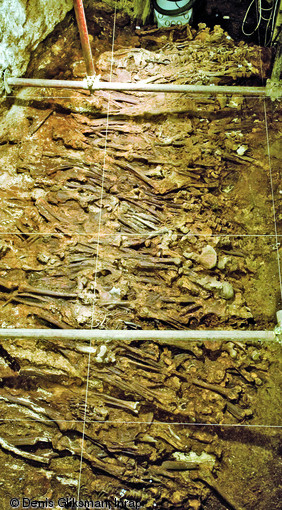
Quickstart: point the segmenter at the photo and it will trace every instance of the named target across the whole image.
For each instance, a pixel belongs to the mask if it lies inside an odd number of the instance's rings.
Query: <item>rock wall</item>
[[[54,28],[59,22],[63,20],[67,12],[73,8],[73,0],[39,0],[3,0],[0,4],[0,78],[7,68],[14,77],[22,76],[26,70],[30,57],[31,53],[38,45]],[[0,92],[3,91],[3,83],[1,80],[0,85]]]

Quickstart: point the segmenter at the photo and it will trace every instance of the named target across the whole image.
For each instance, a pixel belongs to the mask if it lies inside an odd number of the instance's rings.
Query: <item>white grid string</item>
[[[277,256],[278,274],[279,283],[280,287],[280,294],[282,300],[282,280],[281,269],[279,249],[279,240],[278,242],[279,237],[278,233],[276,217],[276,212],[274,192],[271,157],[270,150],[270,146],[269,133],[267,115],[266,100],[263,101],[264,107],[264,114],[266,134],[267,147],[267,151],[269,166],[269,174],[271,191],[272,201],[273,216],[274,226],[274,233],[276,244],[275,248]]]
[[[278,273],[278,277],[280,289],[280,295],[282,300],[282,281],[280,261],[278,234],[277,224],[276,217],[276,206],[275,202],[273,181],[272,168],[272,164],[270,151],[270,147],[269,132],[267,115],[266,98],[263,98],[263,111],[265,124],[266,138],[267,152],[269,167],[269,175],[271,192],[272,202],[273,215],[274,229],[274,234],[276,242],[276,248],[275,246],[277,257]],[[263,72],[262,51],[260,51],[260,62],[261,80],[263,85]],[[258,35],[259,45],[262,49],[261,42],[260,31],[258,31]],[[259,7],[260,6],[256,5],[257,19],[258,19],[260,15],[259,11]]]
[[[23,235],[46,236],[82,236],[91,237],[96,236],[100,238],[108,236],[111,237],[115,237],[122,236],[126,237],[131,236],[136,237],[155,236],[161,236],[169,234],[169,232],[174,231],[168,229],[167,232],[160,232],[152,230],[153,231],[141,233],[143,232],[130,233],[128,232],[106,233],[88,233],[70,232],[66,233],[58,232],[51,232],[47,233],[37,232],[0,232],[0,236],[16,235],[19,236]],[[196,236],[194,237],[267,237],[282,238],[282,233],[280,234],[232,234],[228,232],[219,234],[203,234],[196,232],[186,233],[188,234],[174,232],[172,233],[178,237]]]
[[[14,423],[21,422],[28,422],[32,421],[42,423],[73,423],[102,424],[135,425],[137,424],[142,425],[171,425],[192,426],[215,427],[224,427],[267,428],[275,428],[279,429],[282,428],[282,425],[254,424],[242,423],[217,423],[195,422],[185,422],[163,421],[129,421],[107,420],[77,420],[55,419],[15,418],[0,418],[0,426],[2,422],[10,422]]]
[[[102,201],[104,178],[105,164],[107,144],[108,124],[109,117],[110,99],[108,105],[105,142],[104,161],[102,179],[101,202],[97,239],[98,237],[96,264],[93,305],[92,310],[92,315],[91,330],[93,327],[95,300],[96,281],[100,234],[102,205]],[[276,241],[276,246],[278,258],[279,273],[281,293],[282,298],[282,292],[281,275],[279,262],[278,239],[275,211],[275,205],[273,187],[271,168],[270,153],[268,129],[265,99],[264,100],[264,107],[265,119],[266,135],[268,150],[268,156],[269,162],[272,197],[274,216],[275,232],[274,236]],[[204,423],[182,422],[153,422],[155,424],[183,425],[190,426],[202,426],[219,427],[223,426],[228,427],[246,427],[271,428],[282,428],[282,426],[264,425],[236,424],[219,424],[215,423],[209,424]],[[88,365],[86,385],[86,391],[84,417],[83,424],[82,443],[79,478],[78,489],[78,501],[80,492],[83,456],[83,451],[86,423],[90,423],[86,421],[87,411],[87,403],[89,387],[90,366],[91,358],[91,354],[89,351],[88,360]],[[97,421],[97,423],[109,423],[121,425],[136,424],[136,423],[143,424],[146,422],[116,421],[106,420],[108,421]],[[115,31],[116,13],[116,7],[115,5],[115,11],[112,44],[112,53],[110,77],[112,76],[113,55]],[[261,62],[261,75],[262,73],[262,60]],[[261,235],[255,237],[266,237]],[[120,232],[115,235],[122,235]],[[134,235],[142,235],[141,233],[139,234],[131,234]],[[152,424],[152,422],[148,422],[146,424]],[[152,232],[146,235],[152,235]],[[92,343],[90,339],[90,347]]]
[[[105,137],[104,156],[102,172],[102,176],[100,200],[100,206],[98,226],[95,271],[93,297],[91,320],[91,329],[93,329],[94,323],[95,302],[99,255],[99,241],[101,232],[103,196],[104,190],[105,168],[106,164],[107,148],[108,132],[110,108],[110,100],[108,100],[107,112],[106,129]],[[89,385],[91,358],[91,352],[89,352],[88,357],[87,374],[86,383],[85,398],[84,415],[82,436],[81,443],[81,448],[80,465],[78,483],[77,499],[79,500],[81,483],[82,471],[83,458],[85,435],[87,412]],[[110,81],[112,80],[112,76],[114,57],[115,30],[116,28],[116,2],[115,4],[113,29],[112,40],[111,58],[110,77]],[[92,341],[90,338],[89,344],[90,350],[92,346]]]

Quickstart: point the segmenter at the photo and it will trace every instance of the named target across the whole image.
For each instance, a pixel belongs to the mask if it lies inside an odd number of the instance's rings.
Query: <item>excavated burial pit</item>
[[[198,116],[204,100],[169,95],[168,105],[180,110],[181,114],[167,113],[165,94],[159,94],[155,100],[159,114],[145,119],[139,113],[141,104],[114,109],[109,118],[106,158],[105,147],[106,118],[97,116],[97,98],[77,97],[58,98],[52,105],[49,99],[42,99],[40,110],[25,100],[8,119],[5,137],[11,134],[11,142],[1,145],[1,158],[4,171],[0,201],[2,257],[1,277],[4,287],[3,305],[8,296],[9,285],[37,286],[55,291],[84,292],[89,296],[96,273],[97,297],[102,306],[94,309],[100,321],[103,308],[113,302],[124,319],[142,328],[168,327],[184,328],[188,327],[272,329],[276,322],[276,311],[280,308],[277,257],[281,228],[279,212],[279,160],[275,151],[278,140],[277,112],[267,111],[270,136],[274,141],[270,146],[272,188],[270,178],[263,100],[245,99],[239,111],[226,107],[215,111],[216,103],[208,101],[209,112],[202,110],[203,119]],[[23,327],[28,313],[30,327],[41,327],[24,302],[16,325],[11,313],[16,299],[0,310],[3,327]],[[66,301],[70,327],[90,327],[91,305],[88,320],[80,321],[75,302]],[[104,326],[108,329],[124,327],[123,323],[115,323],[113,312],[105,317]],[[277,238],[274,227],[272,189],[276,206]],[[139,94],[137,98],[146,105],[153,98]],[[59,107],[69,108],[69,114],[56,111]],[[100,213],[102,184],[103,189],[101,218]],[[12,122],[16,113],[19,119],[16,124]],[[188,102],[188,114],[182,111]],[[56,311],[60,320],[60,307]]]
[[[21,91],[2,137],[1,158],[5,173],[0,199],[1,226],[0,327],[125,329],[125,343],[97,346],[97,354],[82,354],[73,342],[18,340],[1,340],[1,436],[6,440],[1,445],[3,486],[1,496],[7,507],[16,490],[20,497],[55,500],[64,496],[76,498],[79,484],[81,500],[119,501],[141,502],[144,508],[232,508],[261,509],[278,504],[278,429],[268,427],[279,425],[279,346],[251,343],[209,342],[191,343],[186,349],[149,342],[126,343],[126,329],[272,329],[279,304],[276,236],[274,226],[263,100],[249,99],[196,98],[123,93],[112,95],[107,136],[107,153],[104,166],[107,101],[108,95],[58,92],[49,100],[50,92],[36,91]],[[278,109],[266,102],[275,207],[279,206]],[[81,435],[86,433],[81,465]],[[197,426],[192,423],[218,424],[222,426]],[[101,203],[101,174],[105,170]],[[253,428],[227,427],[250,424]],[[277,235],[282,235],[280,222]]]

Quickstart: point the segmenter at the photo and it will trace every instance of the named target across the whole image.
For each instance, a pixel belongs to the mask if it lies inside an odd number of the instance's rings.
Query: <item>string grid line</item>
[[[282,298],[282,287],[280,267],[279,263],[278,236],[275,211],[275,205],[273,185],[270,152],[268,126],[267,122],[266,101],[264,97],[264,113],[268,154],[270,178],[272,197],[272,202],[273,206],[275,231],[274,236],[275,237],[279,271],[279,277],[281,293]],[[87,403],[89,387],[90,366],[91,358],[91,354],[89,351],[88,360],[88,365],[86,387],[86,392],[84,416],[83,426],[82,443],[78,489],[78,501],[79,499],[81,482],[83,455],[83,450],[85,434],[87,409]],[[98,241],[100,238],[101,223],[102,201],[105,164],[107,145],[108,123],[109,119],[110,99],[108,105],[105,142],[104,161],[103,170],[101,196],[101,204],[99,218],[98,235]],[[96,268],[94,286],[94,296],[92,310],[92,315],[91,330],[93,327],[95,300],[96,280],[99,249],[99,241],[97,247]],[[116,15],[116,4],[115,9],[112,44],[112,54],[110,76],[110,82],[112,75],[113,58],[115,33]],[[211,424],[191,423],[183,422],[181,423],[175,422],[180,425],[207,426],[221,427],[221,424]],[[107,421],[107,423],[125,424],[136,423],[138,422],[112,421]],[[244,427],[251,426],[247,424],[227,424],[223,426]],[[261,428],[282,428],[282,426],[252,425]],[[260,54],[261,74],[262,77],[262,58]],[[90,348],[93,342],[90,339]],[[165,422],[159,422],[160,425]]]
[[[51,232],[47,233],[33,232],[0,232],[0,236],[15,235],[31,235],[38,236],[36,235],[49,236],[89,236],[99,236],[99,238],[105,237],[107,236],[111,237],[124,236],[126,237],[131,236],[136,237],[140,236],[143,237],[160,236],[170,233],[169,229],[167,232],[159,232],[155,231],[140,233],[117,232],[116,234],[112,233],[105,233],[101,234],[95,233],[85,233],[75,232],[71,233]],[[224,234],[201,234],[197,232],[184,234],[176,233],[174,232],[172,233],[178,237],[190,236],[205,237],[267,237],[282,238],[282,233],[277,235],[273,234],[231,234],[227,232]]]
[[[274,232],[276,243],[275,250],[276,248],[278,271],[278,275],[280,290],[280,295],[282,300],[282,281],[280,261],[278,234],[277,224],[276,217],[276,206],[275,202],[273,181],[272,166],[270,147],[269,129],[268,124],[267,113],[266,98],[263,98],[263,112],[265,124],[266,140],[268,161],[269,165],[269,173],[270,185],[272,201],[273,217],[274,227]],[[263,85],[263,70],[262,51],[259,52],[260,57],[260,61],[261,81]],[[260,19],[261,13],[259,9],[261,5],[261,2],[260,5],[256,4],[257,21],[261,20]],[[261,48],[261,42],[260,31],[258,31],[258,35],[259,45]]]
[[[0,418],[0,424],[3,422],[22,422],[35,421],[39,423],[80,423],[94,424],[92,423],[103,424],[117,424],[121,425],[126,424],[126,425],[130,424],[159,425],[177,425],[194,426],[217,427],[225,427],[266,428],[273,428],[278,429],[282,428],[282,425],[254,424],[242,423],[217,423],[195,422],[152,421],[129,421],[107,420],[80,420],[52,419],[18,418],[13,419],[5,418]]]
[[[94,321],[95,301],[97,282],[97,278],[99,255],[99,243],[101,231],[102,213],[102,205],[104,190],[105,171],[107,151],[108,132],[110,108],[110,98],[108,101],[107,111],[106,130],[105,135],[104,156],[102,173],[102,177],[100,199],[100,206],[98,226],[98,233],[96,253],[95,271],[94,282],[93,297],[91,319],[91,329],[93,329]],[[84,416],[81,443],[81,449],[80,466],[78,484],[77,498],[79,502],[82,472],[83,456],[86,424],[87,412],[88,399],[91,356],[91,352],[89,352],[88,357],[87,373],[86,384],[85,397]],[[111,58],[110,75],[110,81],[111,83],[113,70],[114,54],[115,33],[116,27],[116,2],[115,4],[113,29],[112,40]],[[89,344],[90,350],[92,346],[92,341],[90,338]]]
[[[272,170],[272,166],[270,150],[270,146],[269,133],[267,116],[266,101],[263,101],[264,107],[264,114],[266,134],[267,147],[267,151],[269,166],[269,172],[270,184],[272,200],[273,218],[274,224],[274,234],[276,245],[275,243],[275,248],[277,256],[278,274],[280,289],[281,301],[282,299],[282,280],[281,269],[279,249],[280,244],[278,239],[279,239],[278,231],[277,227],[276,214],[275,202],[274,191],[273,179]]]

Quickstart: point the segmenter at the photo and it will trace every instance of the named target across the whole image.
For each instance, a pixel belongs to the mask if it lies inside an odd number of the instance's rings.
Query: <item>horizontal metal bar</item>
[[[184,342],[205,341],[276,341],[276,335],[274,331],[253,331],[231,330],[172,330],[84,330],[68,329],[64,330],[50,329],[12,329],[6,328],[0,330],[0,338],[15,338],[42,339],[46,340],[51,339],[66,340],[95,341],[106,341],[117,340],[122,341],[126,340],[135,341],[142,341],[146,340],[162,342],[167,342],[184,341]]]
[[[7,85],[12,86],[47,87],[56,88],[84,89],[93,91],[98,90],[104,90],[150,92],[185,93],[216,94],[234,94],[250,96],[266,96],[268,91],[266,87],[231,86],[203,85],[188,85],[166,84],[127,83],[115,82],[103,82],[96,78],[96,79],[91,82],[87,79],[79,81],[40,79],[18,78],[7,78]]]

